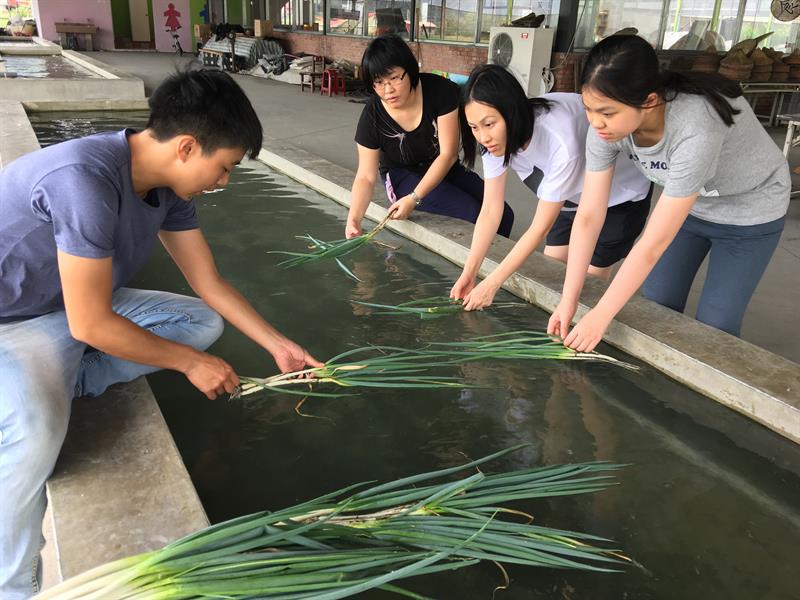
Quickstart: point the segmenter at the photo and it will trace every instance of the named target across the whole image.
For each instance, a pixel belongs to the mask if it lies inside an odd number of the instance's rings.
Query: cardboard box
[[[273,33],[273,28],[271,20],[254,20],[254,33],[255,37],[270,37]]]
[[[206,24],[194,24],[194,37],[203,40],[208,39],[212,34],[211,30],[211,26]]]

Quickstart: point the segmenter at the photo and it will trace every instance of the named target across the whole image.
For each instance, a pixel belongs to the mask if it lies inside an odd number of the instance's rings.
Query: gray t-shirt
[[[665,196],[685,197],[700,193],[690,212],[696,217],[713,223],[745,226],[766,223],[783,217],[788,209],[791,185],[787,160],[759,122],[745,98],[728,99],[732,106],[742,112],[734,116],[734,125],[727,126],[704,96],[679,93],[676,98],[666,104],[664,137],[653,147],[636,147],[631,136],[616,142],[604,142],[591,127],[586,138],[587,171],[602,171],[608,168],[620,153],[627,154],[650,180],[663,187]]]
[[[54,145],[19,158],[0,171],[0,323],[34,317],[64,308],[57,259],[57,250],[76,256],[90,258],[112,257],[113,290],[125,286],[150,257],[159,230],[180,231],[198,228],[194,202],[183,200],[168,188],[154,188],[145,201],[135,193],[131,176],[131,159],[127,136],[130,130],[118,132],[99,134]]]

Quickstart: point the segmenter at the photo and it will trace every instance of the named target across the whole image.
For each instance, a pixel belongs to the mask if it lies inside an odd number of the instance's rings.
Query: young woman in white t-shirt
[[[588,53],[582,76],[582,97],[591,127],[586,140],[587,171],[570,247],[567,271],[561,300],[548,325],[548,332],[564,337],[566,345],[580,351],[590,351],[597,345],[614,317],[644,282],[643,296],[682,313],[692,282],[704,258],[709,255],[707,274],[697,311],[697,320],[738,336],[745,309],[780,239],[789,202],[791,184],[787,160],[754,115],[738,83],[716,75],[661,72],[654,48],[641,37],[615,35],[602,40]],[[643,233],[599,302],[570,330],[594,243],[603,221],[612,180],[620,159],[628,160],[664,189]]]
[[[584,148],[588,124],[579,95],[554,93],[528,100],[516,79],[502,67],[495,65],[481,65],[474,69],[462,91],[460,114],[465,164],[472,167],[479,151],[482,157],[485,183],[482,207],[475,226],[470,252],[462,273],[451,290],[452,298],[463,298],[466,310],[475,310],[490,305],[501,284],[517,270],[546,237],[545,254],[566,263],[570,232],[582,186],[585,167]],[[620,162],[608,203],[608,215],[587,269],[589,274],[608,279],[613,264],[625,257],[644,226],[649,210],[649,183],[628,160]],[[497,268],[477,286],[475,278],[499,224],[503,209],[507,174],[509,165],[539,199],[531,225]]]

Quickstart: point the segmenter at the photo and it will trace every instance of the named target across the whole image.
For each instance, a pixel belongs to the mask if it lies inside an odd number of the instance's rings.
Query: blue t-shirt
[[[119,132],[103,133],[57,144],[19,158],[0,171],[0,323],[29,318],[64,309],[61,284],[57,262],[57,249],[70,255],[89,258],[113,258],[113,290],[125,286],[145,263],[152,252],[159,230],[176,231],[195,229],[198,225],[194,203],[180,198],[168,187],[151,190],[146,202],[134,192],[131,171],[131,157],[127,137],[133,130],[124,130]]]

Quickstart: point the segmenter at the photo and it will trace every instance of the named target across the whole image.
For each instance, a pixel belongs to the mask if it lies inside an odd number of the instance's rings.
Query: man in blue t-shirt
[[[261,147],[263,128],[241,88],[224,72],[199,70],[173,74],[150,97],[151,114],[146,130],[101,134],[58,144],[21,157],[0,171],[0,441],[0,596],[5,600],[25,600],[37,591],[41,526],[45,505],[44,485],[53,468],[66,434],[72,397],[98,395],[113,383],[127,381],[160,369],[176,369],[209,398],[234,391],[239,381],[226,361],[203,352],[222,332],[224,318],[269,352],[283,373],[321,365],[301,347],[277,332],[218,272],[209,248],[198,226],[192,196],[227,184],[230,173],[246,154],[255,159]],[[164,246],[200,299],[161,292],[129,289],[125,287],[149,257],[157,238]]]

